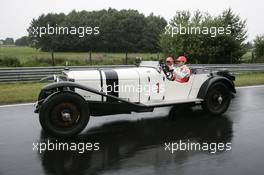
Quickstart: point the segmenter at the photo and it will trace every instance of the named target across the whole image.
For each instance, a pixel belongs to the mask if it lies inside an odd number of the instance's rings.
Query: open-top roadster
[[[232,96],[236,91],[233,82],[236,78],[226,71],[214,71],[201,68],[191,68],[191,75],[186,83],[180,83],[176,81],[172,81],[170,77],[172,73],[168,70],[166,65],[162,62],[155,62],[156,65],[141,64],[133,67],[119,68],[103,68],[80,70],[64,70],[61,75],[57,75],[52,78],[56,82],[49,84],[42,89],[39,95],[35,112],[39,114],[40,124],[46,132],[58,137],[68,137],[76,135],[82,131],[88,123],[90,115],[95,116],[136,112],[151,112],[155,107],[168,106],[173,106],[181,104],[196,105],[202,105],[203,109],[208,112],[215,115],[219,115],[223,113],[228,109]]]

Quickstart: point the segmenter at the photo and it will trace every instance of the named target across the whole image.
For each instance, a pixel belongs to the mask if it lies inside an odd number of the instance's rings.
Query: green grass
[[[255,85],[264,84],[264,72],[260,72],[256,73],[245,73],[236,75],[236,79],[235,84],[237,86],[242,86]]]
[[[0,104],[7,104],[18,103],[31,102],[36,101],[39,93],[41,89],[45,84],[46,83],[1,83],[0,86]]]
[[[252,52],[250,51],[246,52],[242,57],[242,62],[247,63],[248,63],[252,62]]]
[[[39,93],[41,89],[45,84],[46,83],[34,83],[30,82],[32,83],[0,83],[0,104],[10,104],[15,103],[32,102],[36,101]],[[255,85],[264,84],[264,72],[260,72],[262,73],[248,73],[236,75],[236,78],[235,85],[238,86]]]
[[[17,58],[22,66],[51,66],[51,53],[47,52],[43,52],[39,50],[32,48],[28,47],[8,46],[0,47],[0,58]],[[89,56],[89,52],[54,52],[55,61],[56,65],[65,65],[66,61],[67,61],[69,65],[90,65]],[[103,65],[116,64],[123,64],[125,57],[125,53],[92,53],[92,64],[94,65],[105,64]],[[133,63],[134,58],[141,57],[145,60],[157,60],[157,53],[128,53],[128,63]]]
[[[263,56],[259,58],[254,58],[252,61],[252,52],[250,51],[246,52],[242,57],[242,62],[245,63],[264,63],[264,57]]]

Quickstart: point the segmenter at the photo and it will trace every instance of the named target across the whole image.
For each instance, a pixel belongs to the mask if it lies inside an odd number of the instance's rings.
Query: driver
[[[175,69],[173,65],[173,61],[172,57],[168,57],[166,60],[167,65],[169,68],[169,70],[173,72],[173,79],[171,79],[181,83],[188,82],[189,78],[191,74],[191,73],[190,69],[184,64],[187,62],[187,58],[184,56],[180,56],[176,59],[177,63],[177,67]]]

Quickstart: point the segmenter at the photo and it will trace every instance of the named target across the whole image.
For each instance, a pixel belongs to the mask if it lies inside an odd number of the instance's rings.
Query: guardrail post
[[[54,53],[53,48],[51,51],[52,62],[52,66],[55,66]]]
[[[125,58],[125,65],[129,64],[128,63],[128,53],[126,51]]]
[[[92,64],[92,59],[91,54],[92,56],[92,51],[90,49],[89,54],[89,62],[91,66]]]

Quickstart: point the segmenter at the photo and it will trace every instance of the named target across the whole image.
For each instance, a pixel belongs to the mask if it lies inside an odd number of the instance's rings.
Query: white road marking
[[[16,104],[4,105],[0,105],[0,108],[10,107],[21,106],[27,106],[32,105],[32,106],[36,103],[22,103],[20,104]]]
[[[21,106],[26,106],[33,105],[36,103],[23,103],[19,104],[15,104],[5,105],[0,105],[0,108],[10,107]],[[264,88],[264,85],[256,85],[252,86],[246,86],[236,87],[234,88],[239,89],[254,88]]]
[[[264,85],[254,85],[250,86],[246,86],[236,87],[236,89],[240,89],[251,88],[264,88]]]

